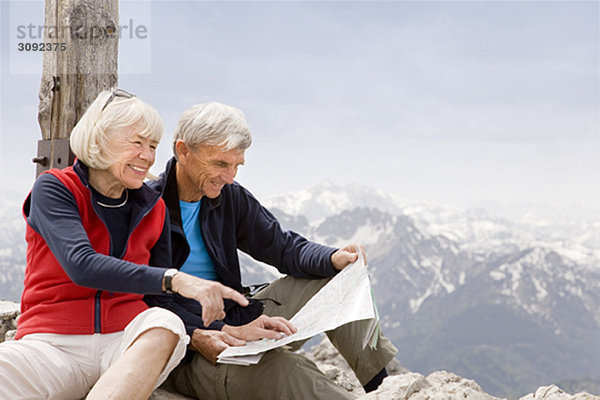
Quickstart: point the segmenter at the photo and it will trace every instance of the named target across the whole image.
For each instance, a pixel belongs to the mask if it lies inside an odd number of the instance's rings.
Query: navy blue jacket
[[[215,268],[218,279],[222,284],[243,292],[238,254],[238,249],[257,260],[275,266],[281,273],[301,278],[316,279],[333,276],[336,272],[331,262],[331,256],[337,249],[311,242],[295,232],[284,230],[274,216],[248,191],[237,182],[223,186],[219,196],[214,199],[203,198],[200,213],[202,234],[207,250]],[[148,184],[161,193],[169,211],[172,249],[172,266],[179,269],[188,257],[190,250],[182,225],[176,178],[176,161],[173,157],[167,164],[166,168],[157,181]],[[187,332],[191,335],[196,328],[204,329],[201,319],[201,307],[197,301],[186,299],[178,295],[146,296],[147,304],[167,308],[179,315],[186,325]],[[225,321],[232,325],[247,323],[258,316],[252,307],[246,308],[236,306],[230,301],[226,301],[226,308],[228,317]],[[209,329],[221,329],[224,322],[217,321],[210,325]]]

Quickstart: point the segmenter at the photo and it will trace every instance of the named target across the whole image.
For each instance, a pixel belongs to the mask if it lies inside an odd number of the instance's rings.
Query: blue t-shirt
[[[190,254],[180,269],[181,271],[195,276],[204,279],[216,281],[217,277],[214,266],[205,246],[201,231],[199,214],[200,216],[201,201],[193,202],[185,202],[180,200],[181,217],[185,234],[190,247]]]

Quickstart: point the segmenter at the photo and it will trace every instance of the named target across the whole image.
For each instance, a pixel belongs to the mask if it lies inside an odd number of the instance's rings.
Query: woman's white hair
[[[155,109],[135,96],[125,97],[118,95],[113,95],[114,90],[108,90],[100,93],[87,109],[82,117],[72,130],[70,138],[71,149],[77,158],[89,167],[104,170],[114,163],[117,155],[109,153],[106,146],[113,136],[124,128],[135,127],[140,135],[158,143],[163,136],[163,125],[161,117]]]
[[[235,149],[240,150],[245,150],[250,147],[252,140],[249,127],[243,113],[239,110],[233,107],[217,102],[210,102],[196,105],[195,105],[183,112],[178,122],[174,133],[173,144],[173,150],[175,157],[177,157],[176,144],[180,139],[192,148],[199,145],[206,145],[223,146],[223,150],[227,151]]]

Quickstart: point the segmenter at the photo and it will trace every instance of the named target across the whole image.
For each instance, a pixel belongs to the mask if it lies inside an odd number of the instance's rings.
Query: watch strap
[[[167,269],[164,274],[163,277],[165,292],[168,293],[174,293],[172,286],[172,280],[174,276],[177,272],[180,272],[176,269],[172,268],[173,269]]]

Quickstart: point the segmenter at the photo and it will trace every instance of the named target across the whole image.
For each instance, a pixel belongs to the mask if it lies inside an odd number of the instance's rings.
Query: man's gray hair
[[[233,107],[217,102],[210,102],[196,105],[195,105],[183,112],[177,124],[174,135],[173,142],[173,152],[177,158],[176,143],[180,140],[184,142],[189,146],[193,148],[199,145],[204,145],[223,146],[225,151],[236,149],[239,150],[245,150],[250,147],[252,140],[249,127],[243,113],[239,110]]]

